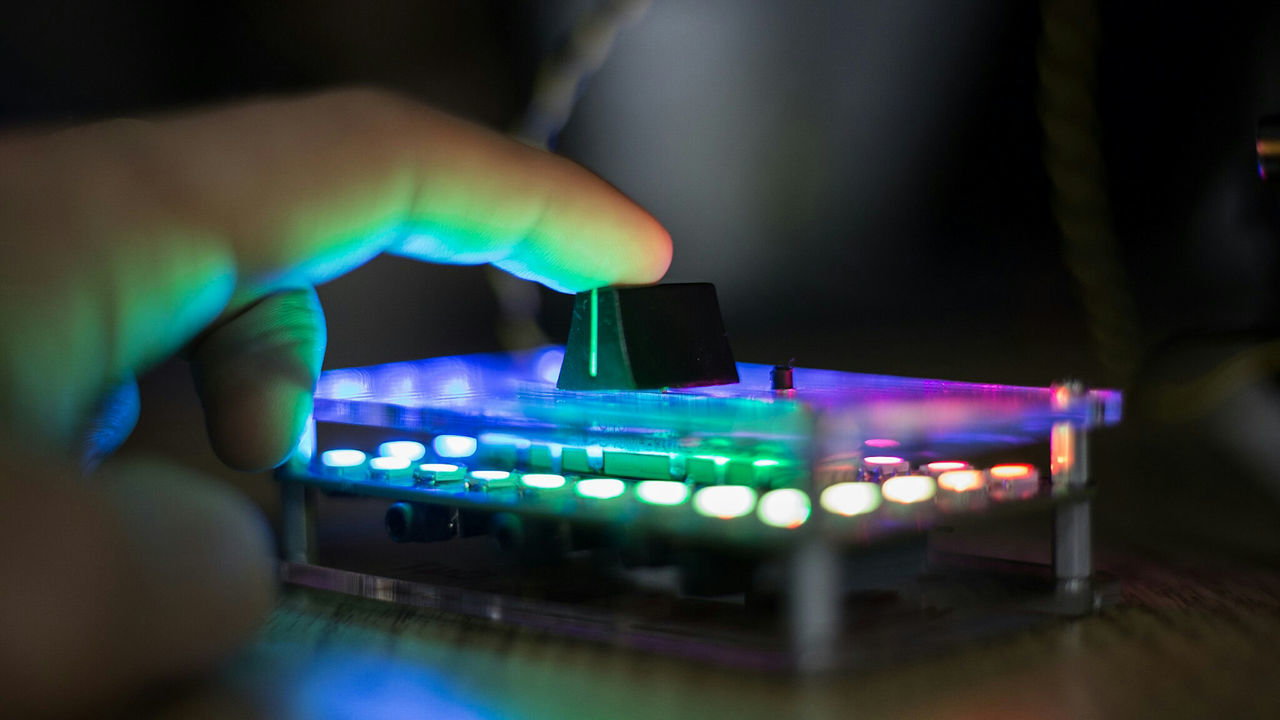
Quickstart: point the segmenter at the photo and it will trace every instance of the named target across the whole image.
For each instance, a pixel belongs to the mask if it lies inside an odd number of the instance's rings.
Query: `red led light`
[[[939,473],[963,470],[969,469],[971,465],[962,461],[936,461],[928,463],[925,467],[928,471],[934,473]]]
[[[1002,480],[1015,480],[1032,477],[1035,472],[1034,467],[1028,464],[1003,464],[991,467],[989,473],[992,478]]]

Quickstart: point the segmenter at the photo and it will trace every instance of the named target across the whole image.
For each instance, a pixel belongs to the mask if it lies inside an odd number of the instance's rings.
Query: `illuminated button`
[[[723,519],[737,518],[750,513],[756,504],[756,492],[749,487],[734,485],[705,487],[697,491],[693,498],[694,509],[701,515]]]
[[[895,440],[887,438],[872,438],[863,442],[868,447],[880,449],[895,447],[899,446],[899,442]]]
[[[787,466],[777,459],[773,458],[760,458],[751,462],[749,466],[750,474],[748,482],[757,487],[767,487],[773,484],[786,474]],[[737,476],[730,471],[731,483]]]
[[[546,444],[533,444],[529,453],[529,467],[533,469],[548,471],[557,473],[562,471],[562,455],[563,449],[561,445],[553,443]]]
[[[379,444],[379,452],[380,456],[398,457],[407,459],[411,463],[422,459],[426,453],[426,447],[421,443],[414,441],[390,441]]]
[[[384,481],[390,484],[408,486],[413,485],[413,478],[412,461],[404,457],[380,456],[373,458],[369,461],[370,474],[372,478]]]
[[[478,438],[479,447],[476,453],[480,463],[495,467],[511,468],[526,465],[532,444],[530,440],[521,436],[504,433],[491,432],[480,434]]]
[[[869,482],[843,482],[826,487],[820,497],[820,505],[829,512],[845,516],[854,516],[869,513],[877,509],[881,503],[881,492],[878,484]]]
[[[615,478],[589,478],[578,481],[573,488],[578,495],[589,498],[603,500],[619,497],[625,490],[625,482]]]
[[[558,474],[536,473],[521,475],[521,483],[529,488],[544,490],[551,490],[563,487],[566,483],[564,476]]]
[[[424,463],[417,466],[415,470],[415,477],[424,484],[431,485],[440,485],[464,481],[466,473],[465,469],[458,465],[449,463]]]
[[[961,461],[950,460],[946,461],[937,461],[928,463],[924,467],[925,472],[936,477],[942,473],[949,472],[967,470],[971,469],[971,464]]]
[[[881,478],[910,472],[910,465],[904,458],[893,456],[868,456],[863,459],[863,466],[870,476],[877,478]]]
[[[986,478],[982,472],[974,470],[953,470],[951,471],[943,472],[937,476],[937,485],[944,490],[960,493],[978,490],[986,486]]]
[[[671,455],[667,453],[645,452],[634,452],[618,450],[603,450],[603,473],[616,476],[651,479],[666,479],[671,477]]]
[[[761,521],[770,526],[784,528],[794,528],[803,524],[810,517],[811,505],[808,495],[803,491],[792,487],[770,491],[761,497],[757,509],[757,514]]]
[[[364,474],[365,468],[366,454],[360,450],[350,449],[335,449],[326,451],[321,454],[321,463],[328,472],[343,477],[356,477]]]
[[[731,458],[721,455],[694,455],[686,458],[685,465],[688,479],[697,483],[710,484],[723,484],[726,480],[728,467]]]
[[[655,505],[669,506],[681,504],[686,501],[689,495],[689,487],[682,482],[651,480],[637,483],[635,490],[637,498],[643,502]]]
[[[474,491],[485,491],[511,489],[515,487],[515,480],[510,472],[498,470],[475,470],[468,473],[467,488]]]
[[[457,435],[441,435],[434,438],[432,445],[437,456],[447,458],[466,458],[475,454],[477,447],[477,442],[475,438]]]
[[[896,503],[909,504],[926,501],[934,497],[937,488],[934,478],[924,475],[899,475],[886,479],[883,483],[881,491],[885,499]]]

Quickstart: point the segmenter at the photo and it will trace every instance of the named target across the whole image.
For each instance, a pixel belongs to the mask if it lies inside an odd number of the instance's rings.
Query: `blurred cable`
[[[619,33],[643,17],[652,0],[605,0],[584,13],[574,25],[562,47],[544,58],[537,72],[530,102],[512,131],[513,136],[528,144],[544,149],[551,148],[571,116],[573,109],[587,82],[605,62]],[[498,300],[500,312],[498,338],[507,349],[525,348],[550,342],[536,320],[541,298],[537,286],[491,267],[487,276]]]
[[[1043,30],[1037,53],[1037,66],[1040,85],[1039,115],[1044,136],[1044,164],[1052,187],[1051,208],[1062,238],[1062,251],[1066,265],[1075,279],[1098,356],[1110,376],[1107,380],[1127,387],[1140,357],[1139,328],[1134,304],[1129,292],[1113,227],[1107,193],[1106,172],[1099,141],[1099,119],[1095,101],[1099,32],[1098,6],[1095,0],[1043,0],[1041,6]]]

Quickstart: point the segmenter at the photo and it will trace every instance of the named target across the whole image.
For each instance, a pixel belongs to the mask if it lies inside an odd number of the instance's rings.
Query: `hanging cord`
[[[1043,30],[1036,57],[1040,88],[1039,115],[1044,137],[1043,161],[1052,187],[1052,211],[1061,236],[1063,258],[1076,283],[1096,351],[1111,380],[1127,387],[1140,358],[1139,331],[1134,304],[1130,296],[1112,223],[1106,187],[1105,166],[1099,142],[1099,119],[1095,102],[1099,32],[1098,6],[1094,0],[1043,0],[1041,6]]]
[[[512,135],[526,143],[542,149],[551,147],[568,121],[586,83],[601,67],[610,53],[617,37],[624,29],[638,21],[648,9],[652,0],[605,0],[584,13],[575,24],[563,46],[545,58],[538,69],[530,101],[520,120],[513,126]],[[487,278],[497,298],[500,311],[498,326],[499,340],[506,349],[516,349],[545,344],[550,341],[537,322],[537,314],[540,304],[539,290],[535,284],[490,267],[487,271]]]
[[[1098,140],[1100,124],[1095,103],[1099,33],[1098,6],[1096,0],[1043,0],[1041,5],[1043,32],[1037,55],[1040,90],[1039,114],[1044,135],[1044,163],[1053,188],[1052,209],[1062,237],[1062,250],[1067,266],[1075,279],[1088,316],[1090,332],[1104,367],[1121,386],[1131,387],[1141,355],[1139,328],[1134,304],[1129,293],[1112,224],[1105,183],[1105,167]],[[1142,395],[1144,413],[1163,422],[1188,422],[1206,415],[1229,396],[1280,371],[1280,340],[1272,340],[1236,351],[1205,372],[1184,381],[1151,380]]]

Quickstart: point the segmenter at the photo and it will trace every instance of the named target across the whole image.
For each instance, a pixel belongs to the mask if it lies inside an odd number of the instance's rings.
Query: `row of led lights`
[[[926,502],[936,497],[940,491],[955,496],[991,489],[997,495],[1024,496],[1039,489],[1039,472],[1034,466],[1027,464],[999,464],[984,470],[975,469],[967,462],[950,460],[930,462],[913,471],[905,458],[890,456],[871,456],[862,459],[863,471],[859,480],[832,483],[822,491],[819,501],[822,507],[833,514],[855,516],[870,513],[879,508],[883,500],[905,505]]]
[[[994,485],[1039,483],[1036,468],[1023,464],[998,465],[981,472],[960,461],[937,461],[923,466],[918,474],[894,474],[910,466],[901,458],[874,456],[863,459],[864,466],[882,478],[880,482],[864,480],[834,483],[822,491],[818,504],[829,513],[849,517],[872,513],[886,500],[904,506],[933,499],[939,490],[950,493],[968,493]],[[570,481],[562,475],[549,473],[516,474],[502,470],[471,470],[454,463],[417,463],[427,455],[425,446],[412,440],[381,443],[378,456],[371,458],[357,449],[331,449],[321,454],[321,465],[339,475],[367,470],[370,477],[394,485],[409,487],[419,483],[440,488],[459,482],[469,489],[490,490],[522,487],[533,490],[552,491],[568,488]],[[692,493],[692,508],[702,516],[733,520],[755,511],[761,522],[773,527],[794,528],[806,523],[811,513],[810,497],[803,490],[792,488],[775,489],[759,495],[755,489],[738,484],[701,487]],[[634,483],[634,496],[643,503],[660,506],[679,506],[691,497],[690,487],[682,482],[670,480],[642,480]],[[628,483],[613,477],[587,477],[571,482],[574,494],[590,500],[610,500],[624,496]]]

